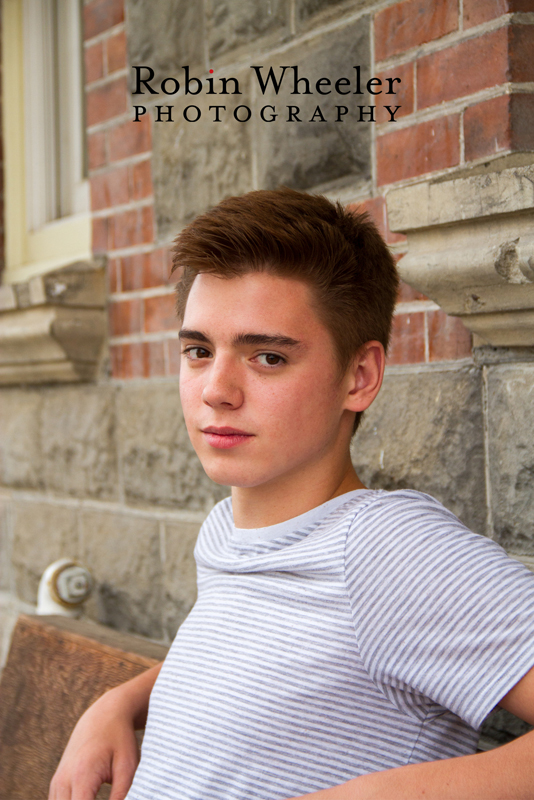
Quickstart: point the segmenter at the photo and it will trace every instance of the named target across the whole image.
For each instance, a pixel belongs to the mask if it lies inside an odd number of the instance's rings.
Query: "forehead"
[[[206,325],[234,331],[248,329],[281,327],[324,336],[327,332],[314,307],[312,291],[306,283],[292,278],[281,277],[265,272],[252,272],[239,276],[228,278],[206,273],[197,275],[192,285],[186,305],[183,324],[188,328]]]

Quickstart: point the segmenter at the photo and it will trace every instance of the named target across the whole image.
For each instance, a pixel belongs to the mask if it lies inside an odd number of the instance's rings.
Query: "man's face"
[[[332,456],[333,448],[345,450],[353,416],[344,408],[345,382],[340,380],[331,336],[312,307],[310,289],[302,282],[265,273],[249,273],[243,276],[227,279],[203,273],[196,277],[187,302],[181,334],[182,354],[180,385],[182,405],[189,436],[207,474],[217,483],[239,487],[254,487],[288,479]]]

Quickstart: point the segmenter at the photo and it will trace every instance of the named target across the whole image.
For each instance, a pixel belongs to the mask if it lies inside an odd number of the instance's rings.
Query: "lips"
[[[238,445],[243,444],[252,439],[255,435],[232,427],[223,427],[209,426],[201,430],[208,444],[213,447],[219,449],[227,449],[232,448]]]
[[[237,435],[252,436],[252,435],[243,430],[237,429],[230,427],[222,427],[210,426],[203,429],[202,430],[203,433],[211,433],[219,435]]]

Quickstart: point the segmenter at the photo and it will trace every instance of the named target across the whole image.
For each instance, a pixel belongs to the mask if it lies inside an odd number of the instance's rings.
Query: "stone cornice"
[[[79,262],[23,283],[0,286],[0,385],[36,383],[87,381],[95,378],[107,331],[105,271],[102,262]]]
[[[511,166],[505,160],[499,171],[499,162],[473,173],[466,172],[438,179],[431,179],[390,191],[386,197],[390,228],[408,235],[408,252],[399,263],[400,274],[404,281],[436,302],[447,313],[458,316],[471,331],[493,346],[517,347],[534,346],[534,163]]]

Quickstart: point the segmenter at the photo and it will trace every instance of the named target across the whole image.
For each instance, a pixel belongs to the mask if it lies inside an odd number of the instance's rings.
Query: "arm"
[[[49,800],[93,800],[103,782],[113,783],[110,800],[123,800],[131,784],[139,759],[135,730],[145,726],[150,695],[162,664],[158,664],[129,681],[106,692],[83,714],[73,731],[50,786]]]
[[[534,730],[508,744],[484,753],[411,765],[361,776],[342,785],[303,796],[294,800],[340,800],[531,800],[534,796]],[[499,705],[534,725],[534,667],[508,692]]]

